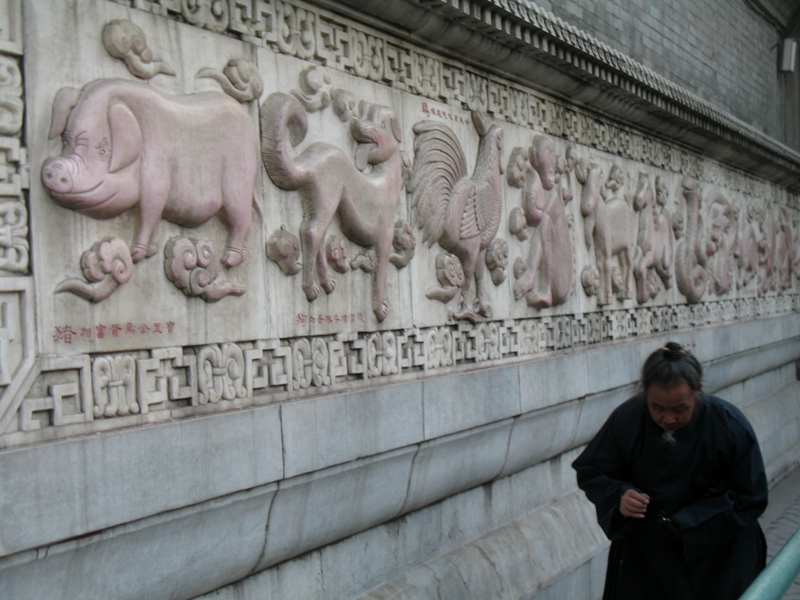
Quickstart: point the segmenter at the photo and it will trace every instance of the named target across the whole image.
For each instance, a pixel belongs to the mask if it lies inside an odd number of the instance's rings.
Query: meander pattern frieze
[[[261,405],[325,393],[348,392],[364,387],[413,380],[421,375],[452,374],[467,365],[504,365],[558,350],[563,351],[704,326],[780,315],[800,311],[800,294],[788,293],[764,297],[708,302],[697,304],[600,311],[591,313],[475,323],[463,322],[446,326],[218,344],[66,358],[40,359],[40,374],[22,401],[14,419],[0,414],[0,422],[7,423],[0,437],[0,447],[152,422],[175,419],[215,411]]]
[[[258,250],[244,245],[253,229],[262,226],[266,258],[280,269],[278,287],[302,290],[293,335],[209,344],[170,344],[168,337],[185,325],[166,318],[61,324],[39,334],[65,356],[33,356],[30,282],[0,286],[0,447],[356,389],[457,371],[471,365],[502,365],[560,351],[704,326],[785,314],[800,310],[794,286],[800,275],[800,249],[795,242],[800,198],[779,185],[752,177],[602,117],[430,53],[319,8],[286,0],[113,0],[117,4],[178,20],[304,61],[295,88],[263,96],[263,72],[246,58],[232,58],[224,70],[205,66],[194,77],[214,80],[223,91],[173,94],[146,80],[175,76],[175,67],[142,29],[125,19],[107,22],[101,38],[110,58],[122,60],[134,79],[99,79],[55,93],[49,139],[62,138],[63,151],[42,164],[42,199],[107,223],[137,204],[91,196],[133,165],[139,177],[124,179],[121,189],[140,205],[132,241],[111,235],[81,240],[80,277],[62,274],[51,290],[59,299],[96,305],[113,303],[141,266],[156,263],[187,304],[230,304],[259,292],[239,275]],[[0,46],[0,129],[0,273],[28,274],[27,150],[21,144],[23,105],[18,52]],[[415,277],[432,281],[422,300],[447,310],[439,325],[399,326],[388,318],[402,302],[386,293],[417,253]],[[535,11],[516,15],[625,71],[639,67],[582,34]],[[399,109],[355,96],[336,74],[383,86],[414,98],[417,121],[401,124]],[[151,182],[200,198],[211,188],[225,191],[220,203],[194,204],[189,211],[154,200]],[[342,292],[363,271],[370,281],[367,305],[322,307],[317,299]],[[261,210],[279,194],[304,203],[304,216],[286,224],[265,219]],[[102,348],[125,334],[158,348],[73,353],[72,342]],[[146,160],[153,140],[176,159],[173,169]],[[218,222],[228,237],[222,250],[202,236],[207,222]],[[323,119],[339,139],[315,138],[310,119]],[[82,145],[95,153],[78,161],[93,167],[88,175],[71,166]],[[197,114],[210,135],[195,138],[190,152],[180,144],[199,128]],[[108,112],[107,130],[92,131],[96,108]],[[649,86],[669,85],[648,72],[635,72]],[[162,220],[182,233],[159,239]],[[255,181],[261,168],[268,192],[261,199]],[[99,177],[78,195],[74,190],[83,177]],[[521,7],[499,1],[491,4],[512,13]],[[76,141],[76,130],[95,137]],[[327,229],[337,219],[341,235]],[[465,131],[478,143],[464,143]]]
[[[28,157],[22,134],[25,111],[21,57],[23,49],[22,38],[22,9],[20,0],[4,0],[0,5],[0,130],[0,388],[3,392],[0,398],[0,431],[12,420],[28,421],[26,414],[18,411],[21,399],[20,392],[25,386],[22,380],[31,373],[35,360],[32,279],[26,276],[30,271],[29,223],[27,197],[30,184]],[[69,395],[69,391],[58,387],[52,396],[53,419],[60,424],[70,422],[71,417],[61,419],[61,398]],[[68,416],[81,411],[67,409]]]
[[[27,274],[29,266],[28,215],[25,195],[29,185],[27,150],[21,143],[24,109],[22,78],[18,56],[1,53],[17,50],[17,41],[11,40],[5,44],[0,44],[0,273],[5,276]],[[19,11],[18,3],[11,1],[5,9],[6,14],[10,13],[13,26],[14,13]]]

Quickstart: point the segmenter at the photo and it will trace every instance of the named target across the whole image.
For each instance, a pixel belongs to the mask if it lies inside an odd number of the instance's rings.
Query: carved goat
[[[633,262],[635,249],[633,209],[625,199],[619,198],[606,201],[603,195],[603,180],[601,168],[596,164],[592,164],[587,167],[584,163],[578,170],[578,179],[583,185],[581,204],[581,212],[585,219],[593,218],[592,238],[599,280],[598,295],[598,305],[607,305],[613,294],[613,280],[612,261],[614,256],[618,256],[621,272],[621,297],[630,298],[633,278]]]

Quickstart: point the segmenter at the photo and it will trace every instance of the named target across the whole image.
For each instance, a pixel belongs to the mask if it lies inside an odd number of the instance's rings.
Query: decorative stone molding
[[[45,426],[60,426],[73,422],[83,422],[84,398],[80,396],[72,383],[60,384],[54,383],[51,390],[42,390],[38,403],[23,404],[21,390],[26,389],[38,371],[36,358],[33,286],[33,280],[28,277],[30,256],[28,213],[26,197],[30,182],[27,149],[21,143],[24,112],[23,81],[20,60],[23,51],[22,10],[21,0],[1,0],[0,5],[0,80],[0,431],[29,430],[38,428],[43,424],[33,416],[39,409],[50,413]]]
[[[711,301],[689,305],[647,307],[556,316],[473,323],[463,321],[447,326],[256,341],[182,348],[164,348],[117,355],[99,355],[88,357],[40,360],[19,396],[25,400],[14,402],[0,396],[0,447],[87,433],[95,429],[99,418],[106,429],[186,417],[211,410],[216,411],[415,379],[422,376],[445,374],[473,364],[497,366],[552,352],[717,324],[774,316],[800,310],[800,295],[783,293],[757,298]],[[18,333],[0,331],[0,351],[5,361],[15,353],[4,341],[21,346]]]

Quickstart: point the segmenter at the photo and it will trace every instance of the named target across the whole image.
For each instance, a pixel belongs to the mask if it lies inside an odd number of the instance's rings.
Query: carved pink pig
[[[245,109],[233,99],[220,92],[206,92],[172,97],[142,82],[110,79],[90,82],[82,90],[67,88],[60,90],[54,102],[49,137],[63,136],[62,155],[45,160],[41,173],[42,183],[58,204],[97,219],[110,219],[138,205],[139,222],[131,252],[134,263],[157,253],[156,228],[161,219],[186,227],[197,227],[217,215],[228,230],[228,235],[222,263],[232,268],[244,260],[245,244],[252,222],[253,192],[258,161],[258,141],[254,124]]]

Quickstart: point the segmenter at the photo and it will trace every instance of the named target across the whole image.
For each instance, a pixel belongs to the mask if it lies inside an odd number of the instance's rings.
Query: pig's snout
[[[69,173],[63,160],[55,159],[50,159],[43,164],[42,173],[42,181],[44,186],[49,190],[56,193],[66,193],[72,190],[73,183],[71,174]]]

